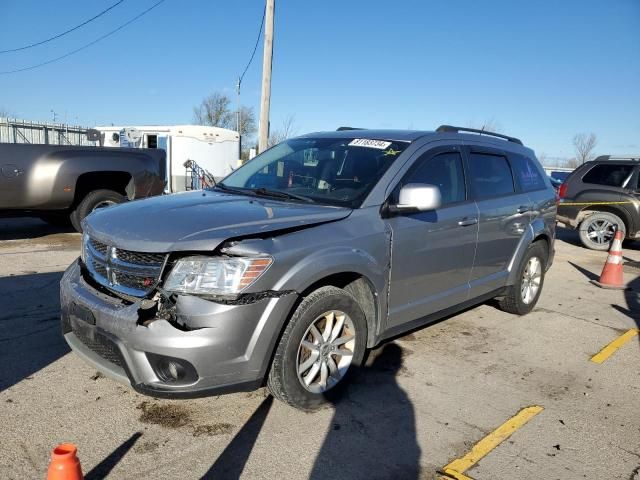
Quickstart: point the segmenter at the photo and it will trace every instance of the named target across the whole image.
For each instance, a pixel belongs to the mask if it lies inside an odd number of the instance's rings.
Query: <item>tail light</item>
[[[558,191],[558,198],[561,199],[566,197],[567,189],[567,183],[565,182],[563,183],[562,183]]]

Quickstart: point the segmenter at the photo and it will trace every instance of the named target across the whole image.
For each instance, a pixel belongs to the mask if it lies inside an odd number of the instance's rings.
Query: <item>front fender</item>
[[[386,284],[386,267],[380,266],[373,257],[363,249],[346,247],[333,247],[315,252],[305,257],[293,266],[279,279],[274,288],[276,290],[294,290],[302,292],[322,279],[335,274],[349,272],[356,273],[368,278],[373,284],[379,293]]]

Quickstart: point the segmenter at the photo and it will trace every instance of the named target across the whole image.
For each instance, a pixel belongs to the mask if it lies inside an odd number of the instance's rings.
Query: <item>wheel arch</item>
[[[380,313],[379,296],[373,283],[364,275],[358,272],[352,271],[344,271],[331,274],[324,277],[307,286],[299,298],[303,298],[310,293],[324,286],[333,286],[347,291],[356,301],[364,312],[367,323],[367,348],[372,347],[375,343],[376,336],[380,326]],[[291,313],[298,307],[296,303]]]
[[[296,301],[292,305],[281,323],[277,334],[271,338],[266,365],[261,377],[264,383],[268,377],[278,346],[289,322],[294,313],[306,296],[318,289],[325,286],[333,286],[345,290],[353,296],[363,310],[367,324],[367,348],[372,348],[377,340],[377,332],[383,317],[380,312],[379,296],[376,291],[373,282],[360,272],[346,270],[328,274],[308,284],[299,290]],[[366,302],[371,302],[368,307]]]
[[[84,197],[92,191],[103,189],[112,190],[126,197],[127,197],[127,187],[132,180],[132,176],[130,172],[113,170],[115,171],[105,171],[89,172],[81,174],[76,181],[76,185],[72,207],[76,206],[81,202]]]

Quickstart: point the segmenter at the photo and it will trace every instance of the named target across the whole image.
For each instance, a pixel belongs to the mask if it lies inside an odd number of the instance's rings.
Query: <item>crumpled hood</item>
[[[162,253],[166,252],[192,250],[210,251],[229,238],[270,232],[285,229],[310,226],[347,217],[352,209],[293,202],[276,201],[259,197],[251,197],[215,191],[197,191],[149,198],[126,203],[93,212],[85,221],[84,230],[92,237],[106,244],[133,251]]]

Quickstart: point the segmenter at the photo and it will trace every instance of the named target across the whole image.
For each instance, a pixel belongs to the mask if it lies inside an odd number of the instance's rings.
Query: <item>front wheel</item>
[[[367,327],[365,316],[357,301],[344,290],[329,285],[316,290],[304,298],[294,313],[283,334],[274,357],[268,379],[268,387],[274,397],[290,405],[303,410],[311,410],[326,402],[327,395],[336,393],[345,384],[350,373],[362,363],[366,347]]]
[[[530,312],[535,306],[538,300],[543,286],[547,261],[548,257],[547,250],[542,241],[538,241],[531,244],[528,248],[520,265],[516,284],[508,288],[507,294],[500,300],[499,305],[502,310],[512,314],[524,315]]]

